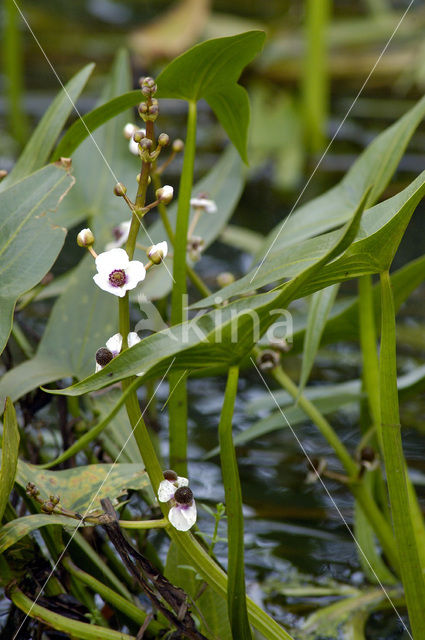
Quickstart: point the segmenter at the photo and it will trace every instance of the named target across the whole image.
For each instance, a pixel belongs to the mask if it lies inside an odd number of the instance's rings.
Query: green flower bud
[[[170,140],[169,136],[165,133],[161,133],[158,138],[158,145],[162,147],[164,147],[168,145]]]
[[[114,188],[114,194],[119,197],[121,197],[125,196],[127,192],[127,188],[121,183],[117,183]]]
[[[172,145],[172,149],[175,153],[179,153],[183,151],[184,147],[184,142],[180,139],[175,139]]]
[[[89,247],[93,245],[95,241],[95,238],[92,232],[89,228],[85,228],[80,231],[77,236],[77,244],[81,247]]]
[[[223,272],[217,276],[217,282],[218,286],[223,287],[233,283],[235,280],[235,278],[233,274],[229,272]]]

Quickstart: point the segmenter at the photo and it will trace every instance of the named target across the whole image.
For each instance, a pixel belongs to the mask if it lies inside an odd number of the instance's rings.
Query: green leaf
[[[373,141],[359,157],[338,185],[297,209],[292,215],[274,228],[267,237],[261,250],[257,255],[259,261],[271,248],[275,253],[302,240],[334,228],[350,219],[366,189],[371,187],[367,207],[377,202],[394,173],[410,139],[425,114],[425,96],[420,101],[401,118],[377,137]]]
[[[86,66],[69,81],[53,101],[38,124],[21,155],[10,174],[0,183],[0,190],[10,186],[43,166],[47,161],[55,143],[67,119],[74,108],[74,104],[77,100],[93,70],[95,65],[93,63]]]
[[[33,531],[48,525],[61,525],[65,527],[70,527],[73,531],[78,526],[86,526],[79,521],[67,517],[54,514],[35,514],[18,518],[9,522],[0,529],[0,554],[24,537]]]
[[[359,336],[359,325],[358,296],[337,302],[331,312],[321,340],[322,345],[343,340],[356,341]],[[395,272],[391,276],[391,281],[394,297],[395,307],[397,311],[401,305],[425,278],[425,255],[412,261]],[[293,336],[293,352],[299,352],[302,347],[306,322],[299,322]],[[380,315],[380,282],[373,285],[373,296],[375,319],[377,326]]]
[[[196,102],[203,98],[208,102],[244,161],[248,162],[246,147],[249,121],[249,102],[246,90],[237,83],[243,69],[262,49],[265,39],[265,33],[261,31],[251,31],[239,35],[209,40],[195,46],[171,62],[157,78],[158,98],[177,98]]]
[[[66,230],[55,225],[56,209],[72,184],[70,175],[61,167],[51,165],[24,179],[0,193],[0,353],[8,340],[11,329],[14,308],[18,298],[40,281],[53,264],[63,244]]]
[[[309,420],[305,412],[298,406],[288,406],[293,399],[288,394],[283,398],[283,393],[278,391],[272,394],[283,408],[284,406],[284,414],[288,422],[287,423],[279,411],[275,411],[270,415],[259,420],[234,436],[233,441],[235,446],[239,446],[251,441],[262,437],[278,430],[287,428],[288,423],[293,427]],[[340,385],[332,385],[333,392],[325,387],[316,387],[317,391],[321,391],[321,395],[315,393],[314,402],[315,407],[325,415],[340,410],[353,403],[360,398],[360,381],[353,381],[348,384],[344,383]],[[206,453],[203,459],[207,459],[213,457],[219,453],[219,448],[217,447]],[[274,406],[274,400],[270,398],[270,393],[267,397],[272,401]],[[306,391],[306,396],[312,399]],[[342,390],[337,388],[345,386]],[[265,396],[263,400],[268,400]],[[353,390],[350,393],[349,388]]]
[[[69,228],[87,219],[96,236],[96,247],[100,247],[112,237],[111,231],[120,221],[129,217],[128,210],[122,200],[113,195],[113,189],[116,182],[120,181],[137,186],[135,176],[140,169],[140,162],[128,151],[128,142],[123,135],[123,129],[126,123],[132,119],[133,114],[127,111],[106,124],[93,137],[87,138],[72,156],[73,164],[73,171],[76,181],[75,187],[59,212],[60,223]],[[107,82],[99,102],[107,101],[127,90],[130,83],[130,75],[128,54],[121,50],[117,54]]]
[[[197,45],[171,62],[157,79],[159,98],[172,97],[188,100],[198,100],[204,97],[212,108],[245,162],[247,158],[246,142],[249,120],[249,104],[246,92],[237,82],[242,70],[260,51],[264,43],[265,35],[262,31],[251,31],[241,35],[215,39]],[[54,155],[55,159],[64,156],[69,157],[88,135],[87,129],[91,132],[118,114],[138,104],[142,98],[139,90],[135,90],[115,98],[94,110],[72,125],[59,144]]]
[[[370,273],[377,273],[386,269],[391,263],[410,218],[425,192],[425,172],[422,172],[411,184],[398,194],[365,211],[360,228],[355,241],[345,253],[316,273],[306,284],[299,294],[303,296],[335,283]],[[285,252],[275,250],[269,254],[260,269],[254,268],[239,280],[195,304],[191,308],[201,308],[214,304],[214,299],[218,294],[224,300],[236,295],[242,295],[264,286],[276,285],[286,278],[292,278],[304,271],[305,267],[313,264],[325,254],[328,246],[336,239],[337,230],[314,238],[303,240]]]
[[[322,270],[324,264],[337,256],[349,245],[357,231],[362,210],[364,199],[352,221],[333,236],[326,246],[326,250],[319,260],[297,275],[279,291],[243,299],[223,307],[218,315],[216,310],[200,317],[196,323],[190,322],[177,325],[148,337],[133,347],[121,353],[97,374],[66,389],[54,392],[66,395],[77,395],[106,386],[112,383],[143,371],[145,375],[140,378],[141,382],[148,377],[162,376],[171,364],[174,370],[181,369],[191,370],[237,363],[250,351],[260,336],[275,320],[274,310],[278,308],[282,309],[299,294],[300,289],[315,273]],[[254,322],[250,312],[255,310],[256,314]]]
[[[70,157],[73,153],[89,135],[89,132],[93,133],[96,129],[118,115],[137,105],[141,100],[141,95],[140,90],[134,90],[125,93],[117,97],[110,99],[90,112],[86,114],[71,125],[59,143],[53,154],[53,160],[57,160],[61,157]]]
[[[175,585],[183,589],[188,594],[191,599],[196,600],[197,607],[202,611],[204,620],[201,618],[201,632],[211,639],[220,638],[220,640],[232,640],[231,630],[228,622],[226,601],[208,586],[199,597],[198,594],[204,582],[197,577],[197,573],[195,569],[191,570],[187,563],[187,558],[184,556],[179,547],[172,542],[168,551],[165,572],[165,576]]]
[[[405,477],[406,467],[402,443],[398,401],[395,323],[395,315],[389,273],[385,271],[381,276],[381,288],[382,302],[380,360],[380,381],[381,431],[386,475],[395,537],[400,559],[400,568],[410,622],[414,637],[422,637],[425,626],[425,610],[422,605],[425,600],[425,584],[417,544],[423,545],[425,541],[416,539],[413,527],[412,508]]]
[[[3,431],[2,450],[0,474],[0,522],[1,522],[10,494],[13,488],[18,459],[19,445],[19,431],[17,423],[15,410],[10,398],[7,398],[4,414],[3,425]]]
[[[333,305],[339,288],[338,283],[314,293],[311,298],[307,324],[304,341],[304,345],[299,387],[299,393],[302,393],[311,372],[325,326],[331,309]]]
[[[0,383],[0,399],[8,395],[15,400],[32,389],[40,385],[69,376],[83,379],[95,369],[95,353],[98,348],[104,346],[107,339],[116,332],[114,321],[116,310],[116,300],[95,286],[92,279],[95,271],[92,257],[87,255],[73,272],[65,291],[55,303],[35,357],[18,365],[5,374]]]
[[[78,512],[84,515],[87,509],[92,510],[101,509],[100,500],[107,497],[116,498],[120,496],[130,488],[140,490],[146,488],[149,484],[146,472],[140,464],[119,463],[115,464],[99,464],[78,467],[57,471],[46,470],[19,460],[16,482],[25,489],[28,482],[33,482],[39,490],[41,499],[48,499],[50,495],[58,495],[60,499],[60,506],[66,509]]]
[[[244,526],[242,508],[242,494],[238,467],[232,433],[232,425],[239,375],[239,367],[233,366],[229,368],[224,399],[220,418],[219,427],[220,460],[224,486],[227,521],[228,543],[228,614],[233,637],[251,640],[252,636],[247,614],[246,599],[244,558]]]
[[[201,217],[195,228],[195,235],[202,237],[205,249],[209,247],[219,235],[234,212],[241,195],[245,179],[245,172],[239,156],[233,147],[229,146],[206,176],[196,183],[193,189],[193,197],[198,196],[199,193],[208,193],[208,197],[214,200],[217,206],[217,212],[212,216],[206,213]],[[164,297],[171,290],[173,282],[171,277],[173,260],[171,257],[167,257],[166,261],[168,272],[164,267],[150,270],[143,284],[142,288],[137,290],[132,297],[138,299],[141,293],[150,300]],[[148,234],[141,232],[137,241],[144,247],[163,240],[168,236],[160,219],[159,219],[149,227]],[[177,203],[167,208],[168,217],[173,229],[176,229]],[[141,260],[145,259],[146,253],[136,248],[135,258]]]

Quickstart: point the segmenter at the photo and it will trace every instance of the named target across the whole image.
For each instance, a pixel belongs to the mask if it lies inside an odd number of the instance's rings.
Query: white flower
[[[168,514],[168,518],[171,524],[177,529],[181,531],[187,531],[195,524],[197,516],[196,506],[191,489],[188,486],[189,483],[187,478],[181,477],[171,470],[164,471],[164,479],[160,484],[158,490],[158,500],[161,502],[173,502]]]
[[[123,341],[121,333],[115,333],[106,343],[106,349],[104,348],[99,349],[96,353],[96,367],[95,371],[96,373],[102,369],[114,358],[121,352],[122,344]],[[128,347],[131,347],[140,342],[141,339],[136,332],[130,332],[127,337]],[[144,374],[144,371],[135,375],[140,376]]]
[[[164,186],[156,190],[156,197],[157,199],[162,201],[166,204],[168,204],[173,198],[173,187],[169,185],[164,185]]]
[[[191,198],[190,203],[193,208],[197,208],[202,209],[208,213],[217,213],[217,208],[216,203],[212,200],[201,197],[196,198]]]
[[[197,513],[196,506],[191,489],[188,486],[177,489],[174,495],[174,500],[175,504],[171,508],[168,514],[168,518],[171,524],[177,529],[181,531],[187,531],[195,524],[197,517]]]
[[[187,478],[178,476],[174,472],[166,471],[163,475],[170,474],[169,479],[165,478],[160,484],[158,490],[158,500],[161,502],[167,502],[173,498],[175,493],[177,489],[181,487],[188,486],[189,482]],[[175,481],[171,475],[171,474],[175,475]]]
[[[131,220],[122,222],[113,229],[113,234],[116,240],[111,242],[106,245],[105,250],[108,251],[114,248],[119,248],[127,241],[131,224]]]
[[[104,348],[99,349],[96,353],[96,366],[95,371],[96,373],[102,369],[115,357],[120,353],[122,346],[122,335],[118,333],[112,336],[106,343],[106,349]]]
[[[133,136],[133,135],[138,128],[134,123],[127,123],[124,127],[123,131],[124,137],[128,140],[130,140]]]
[[[163,241],[159,243],[151,246],[148,250],[147,254],[150,260],[155,264],[160,264],[167,255],[168,251],[168,245],[166,241]]]
[[[139,145],[132,137],[129,141],[129,151],[134,155],[138,156],[139,154]]]
[[[144,265],[138,261],[130,261],[128,255],[125,250],[118,248],[114,248],[98,255],[95,261],[98,273],[93,278],[96,284],[103,290],[120,297],[124,297],[127,291],[135,288],[139,283],[145,279],[146,273]]]

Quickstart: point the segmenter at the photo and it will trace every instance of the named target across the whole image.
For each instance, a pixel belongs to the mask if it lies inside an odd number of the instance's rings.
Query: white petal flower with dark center
[[[178,476],[174,471],[170,470],[166,470],[163,474],[165,479],[160,483],[158,490],[158,500],[161,502],[167,502],[173,498],[175,493],[177,489],[181,487],[188,486],[189,482],[187,478]]]
[[[191,489],[187,486],[184,486],[177,489],[173,499],[175,503],[171,508],[168,515],[168,518],[171,524],[178,530],[183,531],[187,531],[195,524],[197,517],[197,513],[196,506]]]
[[[115,357],[120,353],[122,346],[122,335],[118,333],[108,339],[106,343],[106,347],[103,347],[97,350],[95,358],[96,358],[96,367],[95,372],[97,373],[99,371]]]
[[[108,251],[114,248],[119,248],[127,241],[130,229],[131,224],[131,220],[129,220],[121,223],[114,228],[112,232],[115,240],[107,244],[106,245],[105,250]]]
[[[177,529],[181,531],[187,531],[195,524],[197,516],[196,506],[191,489],[188,486],[188,478],[180,477],[172,470],[168,470],[164,472],[164,479],[160,484],[158,490],[158,500],[161,502],[167,502],[171,501],[172,505],[168,515],[169,522]]]
[[[119,248],[115,248],[98,255],[95,261],[98,273],[93,278],[96,284],[103,290],[117,296],[124,297],[127,291],[135,288],[139,283],[145,279],[146,273],[144,265],[138,261],[130,261],[126,251]]]
[[[202,209],[208,213],[217,213],[217,207],[216,203],[212,200],[201,197],[197,198],[192,198],[190,201],[191,206],[194,208]]]
[[[97,350],[96,355],[96,367],[95,371],[96,373],[102,369],[114,358],[121,352],[123,339],[122,341],[122,334],[118,333],[112,336],[106,343],[106,347],[103,347]],[[141,339],[136,332],[130,332],[127,337],[128,347],[131,347],[141,341]],[[144,375],[144,372],[135,374],[139,376]]]

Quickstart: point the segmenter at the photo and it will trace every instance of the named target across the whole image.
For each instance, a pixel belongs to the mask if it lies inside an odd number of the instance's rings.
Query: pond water
[[[248,591],[256,599],[262,598],[265,608],[283,623],[293,625],[318,607],[332,602],[334,598],[284,596],[280,585],[327,584],[330,578],[355,587],[367,586],[352,539],[334,506],[320,485],[305,483],[307,470],[305,457],[289,429],[283,428],[262,439],[237,448],[245,509],[245,539]],[[114,50],[136,19],[136,2],[115,3],[108,0],[91,0],[87,2],[55,2],[55,16],[48,16],[52,2],[39,2],[29,11],[34,29],[62,77],[66,78],[85,62],[96,58],[102,73],[108,68]],[[224,388],[223,378],[194,379],[189,382],[190,450],[189,472],[197,500],[212,506],[224,499],[218,458],[203,461],[203,455],[217,445],[217,426]],[[380,106],[386,103],[385,91],[373,89],[364,95],[374,103],[374,119],[366,118],[367,103],[361,98],[301,200],[306,201],[335,183],[350,165],[356,155],[393,117],[379,117]],[[265,234],[289,212],[314,165],[313,157],[295,189],[283,192],[275,188],[273,181],[273,162],[266,163],[250,175],[247,187],[232,222]],[[401,340],[399,345],[400,371],[413,369],[425,357],[425,308],[423,301],[425,290],[423,285],[403,307],[399,315]],[[33,42],[26,40],[25,104],[30,120],[35,121],[58,89],[56,81]],[[360,361],[358,353],[351,344],[336,344],[321,351],[314,368],[311,383],[344,381],[359,377]],[[423,486],[425,477],[423,423],[425,401],[423,396],[402,404],[402,415],[405,432],[405,449],[409,463]],[[206,254],[199,265],[199,271],[211,283],[221,271],[231,271],[238,275],[248,269],[250,257],[217,242]],[[235,411],[235,433],[242,430],[265,414],[247,415],[246,407],[267,392],[254,371],[242,373]],[[200,121],[198,174],[202,174],[214,162],[223,145],[222,137],[217,140],[217,128],[207,109],[203,105]],[[424,205],[416,211],[395,260],[396,268],[423,253]],[[307,420],[295,430],[309,456],[326,458],[330,469],[341,471],[338,462],[314,426]],[[425,135],[423,128],[409,148],[394,181],[399,188],[424,168]],[[367,637],[378,640],[403,639],[408,637],[392,612],[372,615],[367,625]],[[329,418],[348,448],[354,450],[358,442],[358,410],[336,412]],[[328,480],[327,487],[348,525],[353,525],[353,499],[341,484]],[[337,129],[355,92],[340,90],[332,96],[332,116],[329,127],[330,136]],[[183,135],[183,114],[174,106],[161,127],[172,135]],[[289,353],[283,364],[296,380],[300,365],[300,358]],[[11,164],[16,145],[11,140],[3,146],[2,167]],[[168,3],[142,2],[144,15],[147,20]],[[264,11],[269,16],[259,16],[257,4],[255,18],[277,15],[280,4],[274,1]],[[211,518],[200,509],[201,528],[211,529]],[[79,105],[83,111],[92,107],[93,98],[85,97]],[[161,440],[166,440],[166,419],[160,414]],[[247,7],[246,14],[252,16],[249,3],[234,5],[236,13]],[[217,556],[225,563],[224,544],[217,544]],[[349,283],[341,289],[346,295],[355,292],[354,283]],[[92,87],[93,94],[102,83],[101,73]],[[178,176],[175,167],[169,181],[176,184]],[[159,392],[160,403],[166,400],[166,388]],[[72,41],[67,33],[72,26]],[[5,106],[2,101],[0,108],[3,115]],[[52,30],[52,20],[58,27]]]

